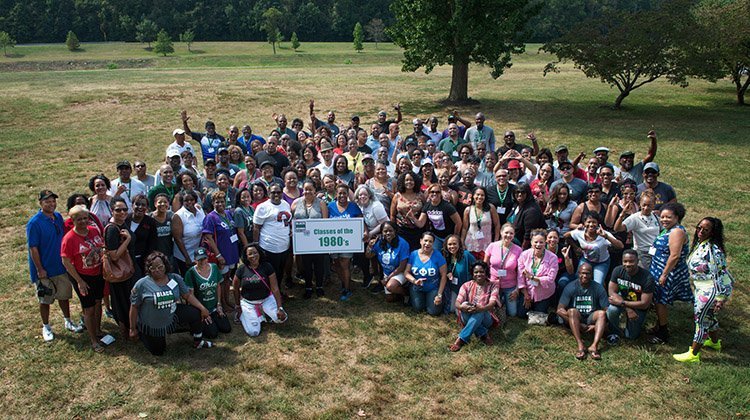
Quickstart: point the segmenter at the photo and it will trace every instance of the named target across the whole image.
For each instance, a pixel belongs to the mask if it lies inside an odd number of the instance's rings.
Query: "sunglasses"
[[[129,210],[126,208],[117,208],[112,210],[115,212],[118,213],[124,212],[126,212]]]

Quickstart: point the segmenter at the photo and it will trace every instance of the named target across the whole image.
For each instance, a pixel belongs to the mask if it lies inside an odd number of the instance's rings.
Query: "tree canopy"
[[[423,66],[427,74],[437,66],[451,65],[453,73],[448,102],[459,102],[468,100],[468,63],[478,63],[490,66],[492,78],[498,78],[511,64],[511,55],[524,52],[524,26],[537,9],[526,0],[396,0],[391,4],[391,10],[396,19],[396,23],[388,28],[387,32],[396,44],[405,49],[402,71],[415,71]]]

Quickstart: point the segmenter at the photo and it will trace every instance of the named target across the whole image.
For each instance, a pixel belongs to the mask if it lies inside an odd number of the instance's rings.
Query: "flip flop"
[[[579,360],[583,360],[586,359],[587,353],[585,350],[578,350],[575,354],[575,358]]]
[[[599,351],[597,350],[589,350],[589,354],[590,354],[593,360],[601,360],[601,355]]]
[[[92,345],[92,350],[96,353],[101,353],[105,351],[105,347],[97,343],[98,344]]]

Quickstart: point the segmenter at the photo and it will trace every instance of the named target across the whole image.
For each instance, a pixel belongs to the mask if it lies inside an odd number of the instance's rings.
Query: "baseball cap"
[[[205,160],[204,165],[210,165],[208,164],[215,165],[216,165],[216,160],[213,158],[209,158]]]
[[[167,158],[178,157],[182,156],[181,155],[179,151],[175,149],[171,149],[167,151]]]
[[[447,119],[449,120],[447,121],[456,120],[456,117],[453,115],[449,115]]]
[[[205,126],[206,127],[215,127],[215,123],[214,122],[209,120],[210,121],[206,121]]]
[[[262,168],[267,165],[270,165],[275,167],[275,163],[269,160],[264,160],[264,161],[260,163],[259,167]]]
[[[603,147],[598,147],[593,151],[594,153],[603,152],[609,153],[610,149],[602,146]]]
[[[521,169],[521,166],[518,160],[513,159],[509,161],[507,167],[508,170],[513,169]]]
[[[381,116],[385,116],[387,115],[386,111],[382,110],[380,111],[379,111],[378,115]]]
[[[208,258],[208,253],[206,249],[202,247],[200,247],[195,250],[193,261],[197,261]]]
[[[228,154],[228,148],[226,147],[219,147],[217,153],[219,154],[223,152],[227,152]]]
[[[43,190],[39,193],[39,201],[44,200],[51,197],[56,199],[59,197],[55,193],[50,190],[45,190],[47,189]]]
[[[129,168],[133,168],[132,167],[129,161],[125,160],[124,160],[117,162],[116,169],[118,169],[118,170],[123,167]]]
[[[645,164],[643,171],[644,172],[648,171],[649,169],[655,171],[656,173],[660,173],[660,169],[658,165],[658,164],[651,162]]]
[[[172,134],[173,136],[178,135],[186,134],[184,133],[186,132],[182,129],[178,128],[174,130],[173,130]]]
[[[375,160],[371,154],[365,154],[362,158],[363,163],[364,161],[369,159],[374,161]]]
[[[555,152],[558,153],[564,151],[568,151],[568,149],[567,145],[561,144],[562,145],[558,145],[555,149]]]
[[[406,140],[405,145],[407,146],[412,145],[416,146],[417,145],[417,141],[412,137],[410,137],[410,138]]]
[[[357,121],[361,120],[359,119],[361,118],[357,115],[353,115],[351,118],[352,121],[356,120]]]
[[[422,120],[418,118],[415,118],[413,121],[413,125],[418,125],[416,124],[422,123]]]
[[[620,154],[620,158],[626,157],[629,156],[635,156],[635,153],[631,151],[627,150],[629,151],[624,151]]]
[[[422,167],[426,165],[432,165],[434,166],[433,162],[431,158],[423,158],[421,163],[420,167]]]

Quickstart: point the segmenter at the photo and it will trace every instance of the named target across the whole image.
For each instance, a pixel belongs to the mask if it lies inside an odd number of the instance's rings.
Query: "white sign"
[[[362,218],[337,218],[335,219],[311,219],[293,220],[293,247],[295,255],[314,254],[347,253],[364,253],[364,243],[363,239],[364,229],[364,222]]]

